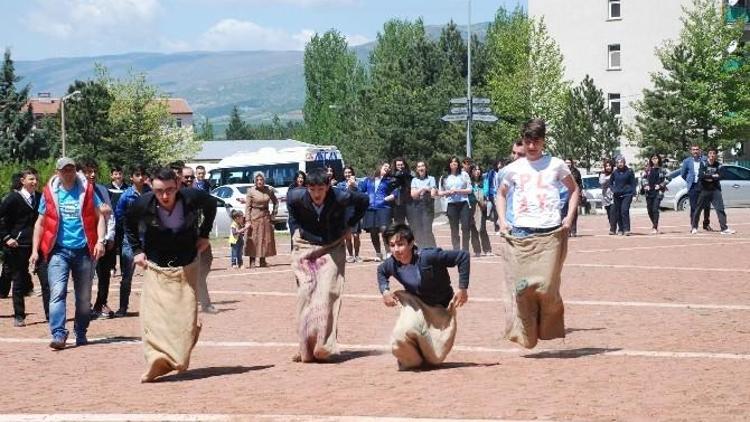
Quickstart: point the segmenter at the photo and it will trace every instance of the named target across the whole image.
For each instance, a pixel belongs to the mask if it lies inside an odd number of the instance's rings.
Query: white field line
[[[569,305],[586,306],[629,307],[652,308],[691,309],[723,310],[740,311],[750,311],[750,305],[729,305],[707,304],[685,303],[661,302],[619,301],[564,300],[564,303]],[[209,293],[219,295],[242,296],[277,297],[297,297],[297,293],[293,292],[265,291],[218,290],[210,290]],[[383,296],[372,294],[345,294],[341,295],[344,298],[370,300],[381,300]],[[469,302],[488,303],[503,303],[504,299],[500,298],[486,297],[475,297],[471,296]],[[130,291],[140,293],[143,289],[134,288]],[[119,290],[110,288],[110,292],[118,292]],[[96,286],[93,286],[93,290],[96,291]]]
[[[689,271],[714,272],[739,273],[750,273],[750,269],[728,268],[704,267],[682,267],[660,266],[625,265],[621,264],[588,264],[566,263],[565,267],[601,268],[626,269],[651,270]],[[476,260],[471,263],[474,264],[503,264],[503,261],[491,260]]]
[[[679,244],[663,245],[643,246],[601,249],[581,250],[571,251],[574,253],[594,253],[618,251],[650,250],[653,249],[665,249],[678,248],[691,247],[714,246],[728,246],[732,247],[735,245],[746,244],[750,244],[750,241],[736,241],[727,243],[723,242],[701,243]]]
[[[18,414],[0,415],[0,422],[132,422],[200,422],[262,420],[274,422],[287,421],[295,422],[302,421],[341,422],[402,422],[406,421],[427,422],[549,422],[552,420],[542,419],[527,420],[513,419],[483,419],[423,418],[387,417],[359,416],[298,415],[268,414],[117,414],[71,413],[69,414]]]
[[[240,276],[262,276],[266,274],[293,273],[293,271],[290,267],[289,269],[277,270],[270,270],[250,272],[238,272],[229,274],[211,275],[208,276],[208,279],[217,279],[233,277]],[[346,266],[349,271],[360,268],[376,267],[380,263],[361,263],[359,264],[353,264]]]
[[[684,351],[658,351],[618,349],[603,349],[592,352],[594,348],[562,349],[543,349],[527,350],[519,348],[502,348],[482,346],[459,346],[454,346],[453,351],[473,353],[503,354],[512,355],[532,355],[543,353],[547,355],[576,356],[608,356],[696,359],[750,360],[750,354],[744,353],[688,352]],[[247,341],[198,341],[197,346],[213,348],[296,348],[300,345],[295,342],[269,342]],[[391,351],[391,346],[386,344],[339,344],[340,350]],[[37,338],[0,338],[0,343],[15,344],[46,344],[50,340]],[[118,339],[115,337],[102,337],[98,338],[89,338],[90,342],[104,342]],[[129,345],[141,345],[141,340],[122,340],[116,344]]]

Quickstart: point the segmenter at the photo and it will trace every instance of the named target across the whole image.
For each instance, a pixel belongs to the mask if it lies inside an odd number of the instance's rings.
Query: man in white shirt
[[[573,179],[569,170],[561,159],[544,155],[544,147],[546,132],[546,125],[542,119],[532,119],[524,125],[522,133],[526,156],[515,161],[504,169],[502,182],[497,198],[501,231],[506,232],[510,231],[513,236],[521,237],[554,231],[561,226],[569,231],[578,206],[579,196],[579,188]],[[565,185],[570,193],[569,211],[565,218],[560,217],[560,185]],[[506,219],[507,195],[511,188],[513,192],[513,207],[514,223],[511,231]]]

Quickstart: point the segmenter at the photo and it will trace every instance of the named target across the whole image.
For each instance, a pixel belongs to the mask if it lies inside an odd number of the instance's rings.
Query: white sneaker
[[[726,229],[721,231],[720,233],[723,235],[728,235],[735,234],[736,232],[735,230],[728,228]]]
[[[659,232],[658,230],[654,228],[653,230],[652,228],[651,234],[658,234]]]
[[[353,263],[355,262],[355,258],[353,256],[350,256],[346,257],[346,262],[349,263]]]
[[[694,228],[692,230],[691,228],[690,234],[697,234],[698,232],[698,230]]]
[[[356,257],[355,255],[355,260],[358,264],[359,263],[363,262],[363,258],[361,258],[358,254]]]

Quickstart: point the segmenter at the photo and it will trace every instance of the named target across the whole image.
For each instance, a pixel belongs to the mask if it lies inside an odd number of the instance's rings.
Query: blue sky
[[[201,50],[300,50],[313,33],[335,28],[347,37],[352,46],[374,40],[383,23],[391,18],[414,19],[422,17],[427,25],[444,24],[452,18],[459,24],[467,23],[467,0],[11,0],[3,2],[3,23],[0,27],[0,48],[11,47],[14,60],[30,60],[54,57],[89,56],[139,51],[158,52],[171,52]],[[519,4],[526,8],[526,0],[472,0],[472,19],[473,23],[492,20],[497,9],[501,6],[512,8]]]

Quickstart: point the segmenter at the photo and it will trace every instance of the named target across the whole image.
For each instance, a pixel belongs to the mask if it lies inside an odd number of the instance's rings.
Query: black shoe
[[[711,232],[716,231],[709,225],[705,226],[703,226],[703,230],[709,232]]]
[[[127,315],[127,309],[120,308],[114,313],[114,317],[116,318],[120,318],[128,316]]]

